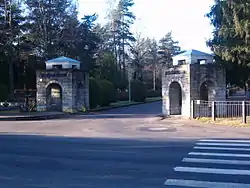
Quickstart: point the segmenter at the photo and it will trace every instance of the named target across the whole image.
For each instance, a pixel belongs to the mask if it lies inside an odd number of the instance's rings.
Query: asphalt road
[[[1,135],[0,140],[0,188],[42,188],[81,188],[129,188],[134,187],[138,188],[183,187],[219,188],[223,187],[232,188],[250,188],[250,140],[179,140],[157,141],[147,141],[112,139],[88,139],[55,137],[33,136]]]
[[[226,139],[210,140],[208,135],[217,135],[221,137],[230,130],[230,136],[235,137],[237,129],[224,128],[199,126],[183,126],[171,123],[178,131],[179,139],[168,137],[168,132],[157,133],[143,132],[143,142],[142,137],[135,138],[143,131],[138,132],[132,129],[137,123],[143,123],[138,126],[143,126],[144,122],[132,117],[151,117],[157,115],[161,110],[161,102],[147,104],[100,112],[99,116],[106,116],[107,119],[88,120],[84,119],[55,120],[39,122],[2,122],[0,138],[0,188],[99,188],[164,188],[185,187],[218,188],[224,187],[231,188],[250,188],[250,141],[242,138],[249,134],[247,130],[240,134],[241,140]],[[97,135],[98,131],[107,137],[118,130],[125,134],[132,134],[131,139],[107,139],[94,137],[70,138],[59,136],[71,131],[73,135],[90,134]],[[37,133],[42,134],[53,132],[58,137],[18,135],[13,133],[26,134],[19,131],[24,129],[31,134]],[[196,131],[201,131],[206,140],[192,136]],[[152,121],[144,126],[152,125],[157,122]],[[182,136],[185,132],[185,140]],[[94,129],[95,134],[90,131]],[[155,135],[149,138],[150,134]]]
[[[147,104],[134,105],[126,107],[118,108],[107,110],[101,111],[93,114],[91,117],[100,118],[137,118],[150,117],[154,117],[162,114],[162,101],[157,101],[159,102],[145,103]]]
[[[55,188],[101,188],[127,188],[134,187],[138,188],[171,187],[202,187],[206,188],[215,187],[250,188],[250,140],[179,140],[157,141],[144,141],[113,139],[88,139],[55,137],[33,136],[0,135],[0,188],[34,188],[38,187]]]
[[[0,140],[0,188],[34,188],[38,187],[55,188],[101,188],[129,188],[133,187],[140,188],[165,187],[164,183],[167,177],[174,173],[173,168],[180,163],[181,159],[192,149],[193,141],[180,141],[175,140],[162,142],[156,141],[115,140],[107,139],[86,139],[55,137],[33,136],[1,135]]]

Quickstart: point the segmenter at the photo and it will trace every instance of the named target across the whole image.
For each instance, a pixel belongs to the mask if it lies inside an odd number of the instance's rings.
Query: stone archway
[[[200,86],[200,100],[207,101],[213,101],[215,98],[215,93],[216,95],[215,89],[215,85],[212,81],[208,80],[206,81],[204,81]]]
[[[46,103],[47,111],[62,111],[62,87],[57,83],[52,83],[48,85],[46,89]]]
[[[169,87],[169,100],[170,104],[169,102],[170,108],[169,107],[170,112],[170,115],[181,115],[182,109],[182,89],[179,83],[175,81],[171,83]]]

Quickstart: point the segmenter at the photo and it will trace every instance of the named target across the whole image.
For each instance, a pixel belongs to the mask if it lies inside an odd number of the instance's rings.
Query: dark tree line
[[[178,42],[173,40],[171,33],[167,33],[159,42],[152,39],[136,36],[131,32],[131,28],[136,18],[134,14],[131,10],[134,4],[133,0],[119,0],[108,13],[108,21],[106,25],[102,25],[97,22],[98,14],[88,15],[79,20],[75,1],[68,0],[0,0],[0,91],[1,89],[0,99],[13,99],[13,94],[15,89],[36,89],[36,70],[45,68],[44,62],[49,59],[61,56],[65,56],[80,60],[82,62],[81,69],[89,69],[91,77],[108,80],[113,83],[116,89],[125,90],[127,87],[127,80],[128,64],[133,70],[133,78],[145,82],[151,82],[152,87],[155,91],[157,83],[160,83],[160,72],[162,64],[166,64],[171,62],[171,57],[179,52]],[[148,67],[150,74],[145,74],[145,67]],[[159,54],[159,50],[164,53]]]

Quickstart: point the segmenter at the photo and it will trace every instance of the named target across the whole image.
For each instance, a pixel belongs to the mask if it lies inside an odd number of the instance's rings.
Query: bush
[[[147,92],[147,98],[160,97],[162,96],[162,91],[161,90],[157,90],[153,91],[155,90],[151,90]]]
[[[145,101],[146,97],[146,88],[144,83],[138,80],[132,80],[131,85],[131,99],[136,102],[141,102]]]
[[[102,89],[99,83],[96,79],[92,78],[90,78],[89,81],[89,94],[90,108],[95,108],[99,105],[101,104],[102,100]]]
[[[115,102],[116,100],[116,90],[112,82],[111,82],[107,80],[100,80],[99,83],[101,87],[102,91],[102,99],[100,104],[102,105],[100,106],[108,106],[111,102]]]
[[[117,100],[120,101],[128,101],[129,100],[129,96],[127,91],[121,91],[117,93]]]
[[[0,101],[4,101],[7,100],[8,96],[8,87],[6,85],[2,84],[0,84]]]

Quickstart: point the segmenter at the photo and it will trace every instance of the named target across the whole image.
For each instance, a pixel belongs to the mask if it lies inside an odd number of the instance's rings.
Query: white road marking
[[[237,148],[223,147],[209,147],[199,146],[195,146],[194,149],[198,149],[211,150],[220,150],[235,151],[250,151],[250,148]]]
[[[179,186],[188,187],[205,188],[250,188],[250,184],[236,183],[219,182],[201,181],[189,180],[173,179],[169,179],[165,181],[164,185],[169,186]]]
[[[234,143],[236,144],[232,143],[209,143],[203,142],[205,143],[196,143],[196,145],[211,146],[237,146],[246,147],[250,147],[250,144],[242,144],[238,143],[240,144]]]
[[[183,158],[182,162],[186,162],[201,163],[207,163],[222,164],[227,164],[242,165],[250,165],[250,161],[242,160],[229,160],[213,159],[209,159],[193,158]]]
[[[195,155],[210,156],[217,156],[232,157],[243,157],[247,158],[250,157],[250,154],[238,154],[224,153],[210,153],[196,152],[191,152],[187,154],[190,155]]]
[[[250,143],[250,140],[226,140],[212,139],[203,139],[198,141],[205,142],[227,142],[242,143]]]
[[[242,170],[230,169],[226,169],[210,168],[206,168],[190,167],[175,167],[174,170],[180,172],[185,172],[202,173],[219,174],[236,175],[250,175],[250,170]]]

